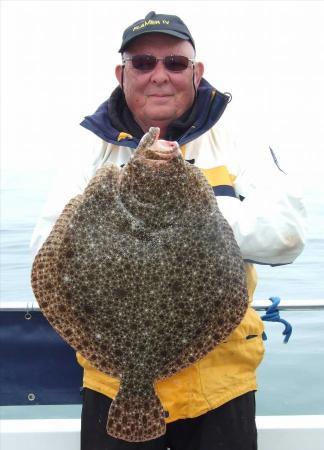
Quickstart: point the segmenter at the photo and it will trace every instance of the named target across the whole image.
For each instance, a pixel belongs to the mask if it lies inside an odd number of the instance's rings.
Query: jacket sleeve
[[[244,260],[260,264],[279,265],[291,263],[303,250],[305,243],[305,227],[306,215],[300,192],[300,186],[280,169],[274,156],[271,152],[269,147],[264,146],[254,153],[253,158],[246,158],[242,165],[242,152],[236,160],[237,165],[234,186],[237,197],[217,197],[218,204],[225,217],[232,227],[235,236],[242,253]]]
[[[97,170],[105,161],[107,144],[96,137],[91,137],[90,139],[86,139],[82,155],[78,154],[75,159],[71,161],[60,170],[52,187],[49,194],[40,216],[33,231],[30,245],[30,249],[33,257],[35,257],[40,248],[47,238],[60,214],[68,202],[77,195],[82,193],[90,180]]]

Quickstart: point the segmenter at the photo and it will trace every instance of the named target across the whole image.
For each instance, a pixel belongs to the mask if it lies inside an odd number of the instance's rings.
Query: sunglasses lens
[[[154,69],[156,65],[158,60],[155,56],[151,55],[147,55],[143,54],[144,55],[136,55],[131,58],[133,67],[141,71],[150,71]],[[163,60],[165,66],[167,70],[175,72],[179,72],[184,70],[188,67],[189,61],[187,57],[179,55],[172,55],[166,56]]]
[[[157,63],[155,56],[151,55],[137,55],[132,57],[132,64],[134,68],[140,70],[144,71],[148,71],[153,70]]]
[[[178,55],[173,55],[165,57],[165,66],[167,70],[177,72],[185,70],[188,66],[189,62],[189,60],[187,57]]]

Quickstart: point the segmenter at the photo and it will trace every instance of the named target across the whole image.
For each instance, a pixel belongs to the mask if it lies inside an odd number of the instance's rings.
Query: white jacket
[[[244,149],[236,147],[227,131],[218,122],[211,129],[193,141],[181,147],[185,160],[194,160],[195,165],[205,171],[219,167],[226,167],[232,180],[236,197],[224,195],[217,196],[219,207],[233,230],[244,260],[260,264],[277,265],[291,263],[301,252],[305,243],[305,210],[299,193],[291,184],[288,176],[281,172],[274,162],[269,150],[260,149],[258,153],[248,157]],[[81,167],[78,161],[63,176],[59,176],[34,230],[31,243],[32,252],[35,255],[47,237],[66,203],[73,197],[81,193],[97,170],[109,161],[119,165],[126,164],[134,152],[132,148],[110,144],[93,135],[95,144],[92,156]]]

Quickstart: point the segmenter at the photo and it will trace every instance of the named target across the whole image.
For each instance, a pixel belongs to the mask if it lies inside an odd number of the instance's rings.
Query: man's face
[[[191,61],[185,70],[178,72],[174,72],[167,70],[162,61],[159,61],[153,70],[144,72],[134,68],[131,61],[125,61],[123,85],[126,101],[136,121],[145,132],[152,126],[159,126],[161,130],[161,138],[168,124],[180,116],[192,106],[195,94],[193,84],[193,75],[196,88],[199,84],[203,73],[203,65],[199,62],[193,67]],[[181,55],[190,58],[194,58],[194,49],[188,41],[181,40],[168,35],[158,34],[150,34],[140,37],[130,44],[123,56],[128,57],[143,54],[153,55],[159,58],[171,55]],[[122,67],[117,65],[116,76],[121,85]]]

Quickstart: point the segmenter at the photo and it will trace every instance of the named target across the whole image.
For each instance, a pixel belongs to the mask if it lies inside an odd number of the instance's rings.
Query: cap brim
[[[148,31],[144,31],[130,38],[124,42],[123,43],[118,52],[120,52],[124,51],[127,46],[128,46],[130,42],[145,34],[149,34],[156,33],[165,34],[173,36],[183,40],[192,40],[188,36],[182,33],[171,30],[166,30],[154,29],[156,30],[151,29]]]

